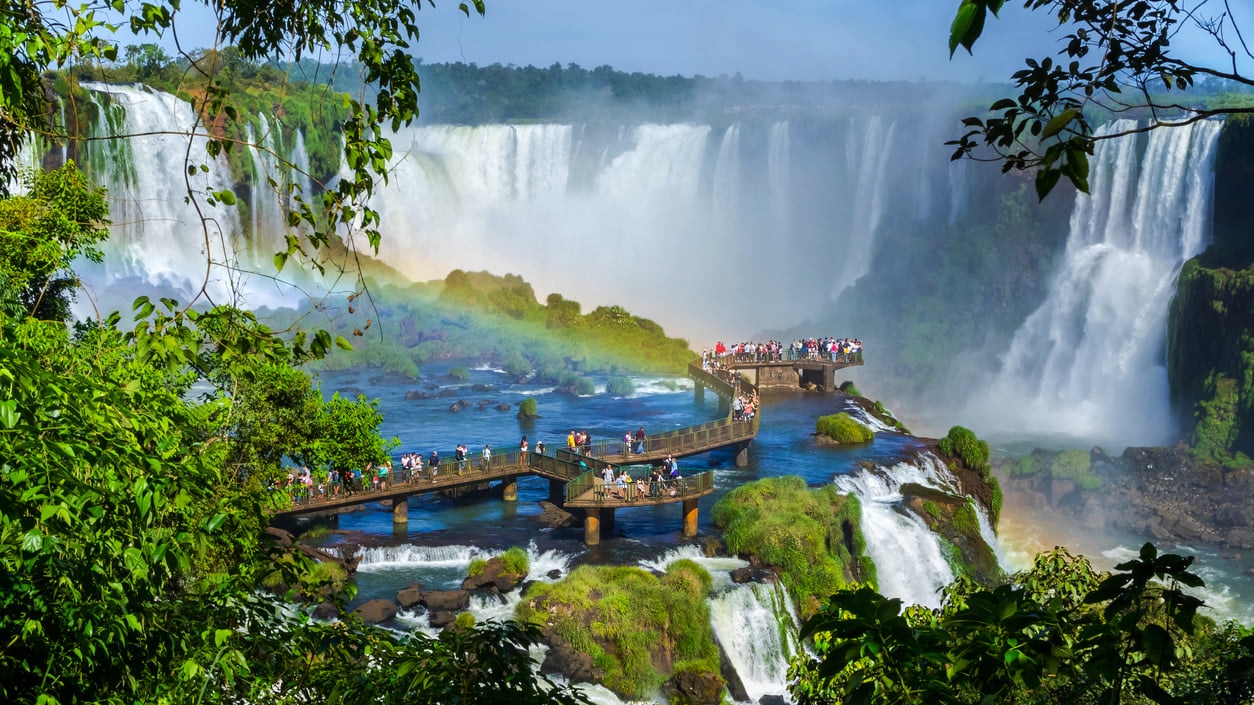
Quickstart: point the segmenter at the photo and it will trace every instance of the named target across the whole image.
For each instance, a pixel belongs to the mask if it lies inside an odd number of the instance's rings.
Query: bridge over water
[[[533,451],[494,452],[488,463],[476,458],[463,461],[445,460],[434,477],[428,474],[391,484],[384,489],[362,491],[305,500],[274,511],[274,518],[324,513],[364,503],[391,501],[395,524],[408,523],[408,497],[434,492],[455,493],[487,489],[496,481],[505,501],[517,500],[517,479],[523,476],[538,476],[549,480],[551,502],[583,513],[586,544],[599,544],[602,523],[610,531],[617,509],[668,504],[681,504],[683,536],[695,536],[698,524],[698,500],[714,491],[713,470],[659,483],[645,483],[643,491],[634,483],[622,489],[605,485],[599,473],[608,466],[617,474],[621,465],[657,464],[669,455],[681,458],[730,447],[736,451],[736,465],[746,465],[748,448],[757,433],[761,419],[760,411],[747,421],[733,416],[731,400],[737,395],[757,392],[757,380],[771,379],[771,386],[781,386],[769,372],[765,376],[761,370],[784,369],[792,372],[796,363],[754,363],[730,360],[726,376],[705,371],[699,361],[690,363],[686,374],[696,382],[696,399],[703,402],[706,388],[719,397],[720,419],[658,434],[637,443],[601,439],[577,453],[563,447],[540,453]],[[862,363],[860,354],[856,362],[825,363],[835,368],[822,374],[829,381],[837,368]],[[824,361],[808,361],[797,370],[824,369]],[[754,369],[752,382],[741,372]],[[806,379],[797,372],[796,380]]]

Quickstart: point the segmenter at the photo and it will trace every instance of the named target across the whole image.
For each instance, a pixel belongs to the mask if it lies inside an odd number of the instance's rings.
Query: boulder
[[[366,624],[379,624],[393,620],[397,614],[397,607],[395,603],[389,600],[377,599],[369,601],[355,609],[354,613],[362,619]]]
[[[471,402],[467,400],[460,400],[450,405],[449,410],[450,412],[455,413],[459,412],[471,406]]]
[[[293,538],[291,533],[283,529],[272,526],[267,526],[263,532],[263,536],[271,541],[277,546],[281,548],[287,548],[291,546],[293,542]]]
[[[577,525],[578,521],[572,513],[566,511],[552,502],[544,501],[538,503],[542,510],[542,514],[537,517],[537,521],[543,526],[551,528],[563,528]]]
[[[312,617],[319,620],[328,621],[333,620],[339,617],[339,609],[334,603],[328,602],[322,602],[315,607],[312,613]]]
[[[429,623],[432,628],[437,629],[443,629],[455,623],[457,614],[456,612],[439,610],[441,611],[431,611],[429,614]]]
[[[408,390],[405,395],[405,400],[422,400],[431,397],[428,393],[418,390]]]
[[[1233,529],[1228,531],[1225,537],[1225,542],[1230,548],[1245,549],[1249,549],[1254,548],[1254,529]]]
[[[462,584],[462,590],[472,590],[494,588],[500,592],[508,592],[514,589],[525,578],[526,574],[505,573],[503,561],[498,557],[493,557],[486,562],[482,571],[477,575],[467,577]]]
[[[547,628],[543,634],[543,641],[550,646],[541,665],[541,673],[548,675],[562,675],[572,683],[599,683],[603,681],[605,674],[603,670],[596,667],[591,655],[576,650],[562,637],[551,628]]]
[[[421,604],[431,612],[440,611],[459,612],[468,609],[470,595],[467,590],[426,591],[422,591]]]
[[[471,386],[472,391],[484,393],[485,392],[491,392],[495,390],[491,385],[478,383]]]
[[[732,582],[740,584],[751,582],[753,579],[754,572],[752,568],[745,567],[732,570],[730,573],[730,577]]]
[[[503,402],[496,405],[495,409],[499,411],[508,411],[512,408],[510,404],[506,402]]]
[[[413,584],[397,592],[396,601],[400,608],[405,609],[411,609],[422,602],[421,585]]]
[[[724,681],[717,673],[701,673],[689,671],[679,671],[663,684],[661,689],[663,694],[672,702],[682,702],[694,705],[719,705],[722,701],[722,695],[725,685]]]
[[[758,701],[759,705],[788,705],[788,701],[783,695],[767,694],[761,697]]]
[[[449,388],[447,389],[442,389],[438,392],[437,396],[440,398],[450,398],[458,395],[458,389]]]
[[[561,570],[556,568],[549,571],[546,575],[548,578],[555,581],[561,578],[562,574]]]

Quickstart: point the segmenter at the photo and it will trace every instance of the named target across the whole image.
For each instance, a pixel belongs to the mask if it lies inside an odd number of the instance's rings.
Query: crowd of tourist
[[[821,359],[836,362],[849,362],[862,352],[862,341],[856,338],[813,337],[795,339],[787,346],[775,339],[764,342],[748,341],[728,345],[719,340],[714,347],[702,351],[703,367],[707,369],[731,362],[739,363],[792,361]]]
[[[644,473],[633,479],[627,468],[621,468],[616,475],[613,467],[606,465],[601,471],[601,492],[623,501],[632,501],[656,497],[675,496],[680,493],[680,476],[677,459],[668,454],[661,466],[652,467],[647,480]]]

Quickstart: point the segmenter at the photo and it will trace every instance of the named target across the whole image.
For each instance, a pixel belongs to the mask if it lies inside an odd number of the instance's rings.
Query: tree
[[[1032,570],[1012,577],[1007,585],[982,589],[962,579],[948,587],[942,609],[907,608],[864,587],[835,594],[826,609],[804,624],[801,635],[813,638],[818,658],[803,654],[791,667],[792,693],[799,703],[876,703],[1091,702],[1116,704],[1128,701],[1237,703],[1254,695],[1249,666],[1254,665],[1254,636],[1232,624],[1220,630],[1195,614],[1202,601],[1183,590],[1203,583],[1189,568],[1193,559],[1158,552],[1147,543],[1137,558],[1116,566],[1116,572],[1105,577],[1061,548],[1037,557]]]
[[[1064,175],[1080,191],[1088,192],[1088,157],[1093,154],[1094,143],[1128,134],[1185,125],[1214,116],[1254,113],[1254,98],[1210,105],[1186,94],[1200,77],[1247,90],[1254,87],[1254,76],[1244,72],[1241,63],[1254,57],[1227,0],[1202,0],[1193,4],[1175,0],[1024,0],[1026,9],[1051,13],[1066,32],[1056,58],[1026,59],[1027,67],[1011,76],[1018,94],[992,102],[986,114],[963,119],[968,131],[949,144],[955,147],[953,157],[998,161],[1004,170],[1035,170],[1037,197],[1044,198]],[[998,15],[1006,0],[962,0],[951,27],[949,41],[951,56],[960,46],[970,51],[983,32],[988,14]],[[1225,54],[1230,65],[1211,66],[1183,59],[1173,50],[1172,42],[1183,29],[1209,37],[1213,48]],[[1135,117],[1143,122],[1134,129],[1095,134],[1093,122],[1111,114]]]

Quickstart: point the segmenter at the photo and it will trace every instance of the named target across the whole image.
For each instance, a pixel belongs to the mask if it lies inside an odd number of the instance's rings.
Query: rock
[[[468,609],[470,595],[467,590],[445,590],[443,591],[422,591],[421,604],[431,612],[440,611],[459,612]]]
[[[462,410],[471,406],[471,402],[467,400],[460,400],[450,405],[449,410],[450,412],[455,413],[459,412]]]
[[[319,620],[328,621],[333,620],[339,617],[339,609],[334,603],[328,602],[322,602],[315,607],[312,613],[312,617]]]
[[[681,671],[674,675],[662,685],[661,692],[672,702],[684,702],[693,705],[719,705],[722,701],[722,694],[725,684],[723,680],[717,673],[696,673],[689,671]]]
[[[716,640],[720,657],[720,674],[726,683],[728,692],[734,702],[749,702],[749,696],[743,682],[735,668],[722,644]]]
[[[575,650],[567,641],[550,628],[544,631],[544,640],[550,647],[541,665],[541,673],[547,675],[562,675],[572,683],[600,683],[604,678],[604,671],[596,667],[592,657],[588,654]]]
[[[496,405],[495,409],[499,411],[508,411],[512,408],[510,404],[505,402],[503,402]]]
[[[440,398],[450,398],[458,395],[459,391],[456,389],[448,388],[450,389],[442,389],[438,392],[437,396]]]
[[[293,538],[291,533],[283,529],[272,526],[267,526],[262,535],[274,542],[276,546],[283,548],[287,548],[291,546],[293,542]]]
[[[1225,537],[1225,542],[1229,548],[1246,549],[1254,548],[1254,529],[1233,529],[1228,531]]]
[[[753,569],[748,567],[731,570],[730,575],[732,582],[740,584],[751,582],[753,579]]]
[[[526,574],[505,573],[503,561],[498,557],[493,557],[487,561],[481,573],[477,575],[467,577],[462,584],[462,590],[471,590],[493,588],[501,592],[508,592],[514,589],[525,578]]]
[[[441,611],[432,611],[428,614],[430,627],[437,629],[443,629],[455,623],[456,619],[457,613],[450,611]]]
[[[395,618],[397,613],[397,607],[395,603],[389,600],[377,599],[366,602],[353,612],[362,619],[366,624],[378,624],[389,621]]]
[[[478,410],[482,411],[492,404],[492,400],[484,399],[478,402],[477,405]]]
[[[421,585],[417,584],[413,584],[397,592],[396,601],[400,608],[405,609],[411,609],[415,606],[421,603],[422,598],[421,591]]]
[[[1050,502],[1054,507],[1058,507],[1062,502],[1066,498],[1075,491],[1076,487],[1074,480],[1055,478],[1050,482],[1049,493]]]
[[[561,570],[556,568],[549,571],[545,576],[552,580],[557,580],[561,578],[562,574]]]
[[[552,502],[545,501],[541,501],[537,504],[542,508],[542,514],[537,517],[537,521],[543,526],[551,528],[563,528],[577,525],[578,521],[572,513],[566,511]]]
[[[405,400],[421,400],[429,398],[430,394],[419,390],[408,390],[405,395]]]
[[[768,694],[762,696],[758,701],[759,705],[788,705],[788,701],[781,695]]]
[[[478,383],[471,386],[472,391],[483,393],[495,391],[491,385]]]

